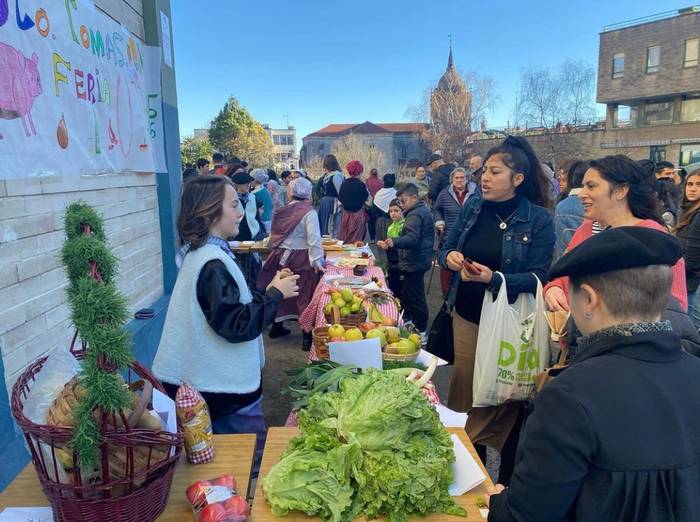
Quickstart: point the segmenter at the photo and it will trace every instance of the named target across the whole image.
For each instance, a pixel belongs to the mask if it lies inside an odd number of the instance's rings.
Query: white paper
[[[451,496],[460,496],[476,487],[485,481],[486,477],[478,464],[471,455],[465,446],[456,434],[452,434],[453,448],[456,460],[452,465],[453,467],[454,478],[452,483],[449,488],[449,492]]]
[[[0,522],[53,522],[53,515],[51,507],[9,507],[0,513]]]
[[[467,413],[456,412],[443,405],[439,404],[434,406],[438,413],[443,426],[448,427],[464,428],[468,417]]]
[[[153,410],[157,413],[161,420],[161,425],[162,429],[171,433],[177,433],[177,424],[175,402],[167,395],[154,388],[153,390],[152,399]],[[171,450],[171,457],[174,453],[175,449],[174,446]]]
[[[419,354],[416,359],[416,362],[424,365],[429,366],[431,362],[433,357],[437,357],[430,353],[425,350],[421,349]],[[438,357],[438,366],[444,366],[448,364],[448,362]]]
[[[161,11],[160,14],[161,20],[162,40],[163,58],[164,62],[167,66],[171,68],[173,67],[172,54],[172,43],[171,36],[169,19],[167,15]]]
[[[489,511],[489,509],[487,508],[480,508],[479,510],[481,515],[483,519],[488,519]]]
[[[363,369],[372,368],[383,369],[381,349],[381,344],[379,338],[372,338],[359,341],[343,342],[332,342],[328,343],[330,360],[343,365],[354,365]]]

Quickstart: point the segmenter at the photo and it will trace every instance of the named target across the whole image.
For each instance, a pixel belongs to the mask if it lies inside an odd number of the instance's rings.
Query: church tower
[[[451,42],[446,70],[439,81],[436,88],[431,92],[430,110],[431,114],[431,125],[446,129],[458,127],[463,127],[471,121],[471,107],[472,95],[461,76],[454,66],[453,52]]]

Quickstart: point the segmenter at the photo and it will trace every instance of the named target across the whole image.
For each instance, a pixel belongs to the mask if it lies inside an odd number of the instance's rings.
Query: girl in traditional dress
[[[282,301],[278,306],[274,324],[269,333],[270,339],[287,335],[291,332],[282,324],[286,320],[297,320],[309,303],[318,281],[318,272],[323,272],[324,256],[317,214],[311,205],[312,183],[305,178],[297,178],[288,185],[288,194],[289,204],[275,211],[272,221],[270,244],[272,250],[265,262],[258,280],[258,289],[266,288],[279,269],[286,268],[299,275],[299,297]]]
[[[346,180],[341,187],[338,199],[342,205],[343,209],[338,239],[346,243],[354,243],[358,241],[364,241],[367,230],[368,216],[364,206],[372,201],[369,193],[365,184],[360,178],[363,171],[363,166],[361,162],[357,160],[352,160],[345,167],[351,179]]]

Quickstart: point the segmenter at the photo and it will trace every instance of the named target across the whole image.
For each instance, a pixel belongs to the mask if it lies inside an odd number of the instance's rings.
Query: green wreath
[[[73,323],[86,349],[78,378],[86,394],[75,411],[75,426],[71,445],[76,452],[80,466],[94,466],[98,461],[100,445],[104,442],[101,433],[103,427],[99,426],[100,412],[105,412],[109,418],[131,406],[131,396],[120,373],[132,362],[131,336],[124,328],[129,316],[126,297],[116,288],[117,259],[107,247],[103,219],[92,207],[82,201],[68,205],[65,214],[65,229],[67,238],[62,250],[62,261],[66,268],[70,282],[67,292]]]

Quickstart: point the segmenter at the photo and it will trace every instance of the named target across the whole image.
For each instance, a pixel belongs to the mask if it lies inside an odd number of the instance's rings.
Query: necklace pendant
[[[500,229],[502,230],[506,230],[507,226],[508,225],[504,222],[501,222],[499,226]]]

